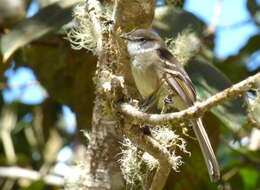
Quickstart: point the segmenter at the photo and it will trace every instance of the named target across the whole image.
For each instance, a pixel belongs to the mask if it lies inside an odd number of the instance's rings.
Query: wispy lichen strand
[[[98,29],[101,31],[97,32],[95,31],[96,29],[95,23],[93,23],[93,16],[91,16],[91,7],[89,7],[88,3],[84,2],[80,2],[74,9],[73,14],[72,28],[71,26],[67,31],[67,38],[70,42],[72,48],[76,50],[85,49],[90,50],[93,54],[97,54],[97,43],[100,39],[100,38],[99,34],[102,33],[102,28]],[[111,6],[107,5],[108,6],[104,6],[104,8],[100,14],[99,17],[101,17],[107,20],[109,20],[110,19],[112,14],[112,10]]]
[[[184,31],[178,35],[176,39],[170,39],[166,40],[168,47],[170,50],[178,60],[180,63],[185,64],[199,51],[201,43],[197,35],[189,30],[186,30]]]
[[[159,161],[152,156],[148,152],[144,152],[133,145],[131,141],[126,137],[122,144],[124,148],[122,151],[122,156],[120,160],[121,168],[124,177],[127,183],[130,184],[143,183],[143,182],[151,172],[159,166]],[[163,126],[158,126],[150,129],[153,137],[155,139],[169,152],[172,165],[172,168],[177,172],[179,167],[183,164],[182,157],[176,154],[176,149],[180,150],[186,153],[190,154],[186,149],[186,144],[185,140],[178,135],[173,131]]]
[[[88,10],[87,4],[83,2],[77,5],[74,9],[73,14],[74,19],[73,20],[72,27],[67,30],[67,38],[70,42],[72,48],[78,50],[82,49],[83,48],[93,52],[94,53],[96,53],[97,39],[93,30],[92,24]]]

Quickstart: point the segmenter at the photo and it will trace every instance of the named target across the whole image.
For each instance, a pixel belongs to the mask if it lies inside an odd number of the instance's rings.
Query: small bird
[[[133,77],[137,88],[144,100],[153,99],[159,109],[163,109],[165,106],[174,108],[178,110],[186,109],[191,106],[196,102],[196,93],[192,83],[188,75],[182,66],[174,57],[167,48],[163,39],[156,34],[146,29],[139,29],[129,34],[124,34],[119,36],[127,41],[127,47],[131,60],[131,68]],[[206,164],[211,181],[216,181],[220,179],[220,172],[218,163],[206,132],[203,125],[201,118],[191,120],[194,132],[197,138],[206,163]]]

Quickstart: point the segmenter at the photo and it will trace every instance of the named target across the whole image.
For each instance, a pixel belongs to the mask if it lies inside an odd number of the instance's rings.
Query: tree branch
[[[226,101],[234,99],[238,97],[244,93],[255,87],[258,80],[260,80],[260,73],[258,73],[232,86],[201,102],[198,102],[193,106],[185,110],[179,112],[162,114],[148,114],[140,111],[135,107],[129,104],[125,103],[120,105],[120,109],[124,115],[132,119],[134,119],[140,122],[144,122],[148,124],[155,125],[163,125],[169,122],[173,123],[177,123],[191,118],[196,117],[202,116],[205,112],[209,110],[213,107],[218,105]]]
[[[118,85],[113,83],[118,81],[112,80],[114,75],[121,76],[122,74],[123,61],[121,53],[122,46],[118,46],[119,41],[118,36],[119,34],[127,32],[137,25],[137,16],[141,18],[146,25],[150,25],[151,24],[144,21],[148,20],[151,22],[154,8],[155,6],[155,0],[123,0],[115,1],[113,12],[113,16],[109,14],[113,2],[107,1],[92,0],[87,2],[87,10],[90,17],[90,21],[93,27],[94,35],[93,39],[96,41],[96,48],[95,52],[98,56],[97,70],[93,79],[96,88],[95,92],[96,98],[95,98],[92,123],[91,139],[86,153],[87,157],[85,166],[87,170],[83,184],[92,189],[105,190],[111,189],[115,190],[124,189],[124,185],[122,177],[120,173],[120,169],[116,161],[120,150],[118,142],[122,137],[115,125],[117,119],[111,110],[113,102],[118,99],[118,94],[114,93]],[[134,25],[130,26],[128,21],[132,21]],[[134,12],[140,13],[142,14],[134,14]],[[110,15],[112,17],[112,23]]]
[[[101,1],[96,0],[92,0],[87,2],[88,4],[88,10],[90,17],[91,20],[93,25],[93,28],[95,32],[95,38],[97,41],[97,51],[99,54],[102,49],[102,38],[103,40],[102,31],[102,25],[100,21],[100,19],[102,15],[102,6],[100,2]]]
[[[64,178],[56,175],[49,175],[41,176],[41,174],[39,172],[27,169],[25,169],[17,167],[0,167],[0,176],[2,177],[6,177],[14,179],[19,178],[27,179],[32,180],[42,180],[47,184],[57,186],[64,186]]]
[[[170,165],[166,163],[165,164],[160,162],[160,163],[159,167],[158,167],[153,179],[153,184],[152,182],[151,186],[149,190],[154,190],[163,189],[168,178],[169,172],[170,174],[171,169]]]
[[[155,158],[162,162],[162,163],[166,163],[173,167],[174,168],[176,168],[176,163],[172,161],[171,156],[166,148],[162,146],[155,140],[149,136],[144,134],[140,128],[136,125],[126,124],[126,125],[123,130],[124,130],[124,132],[127,136],[133,143],[136,146],[146,152],[147,152]]]
[[[212,34],[214,34],[216,30],[219,20],[219,18],[221,14],[221,12],[223,0],[217,0],[216,4],[214,8],[213,14],[214,14],[211,21],[210,25],[207,27],[206,32],[207,35]]]
[[[124,132],[126,135],[131,141],[135,146],[150,154],[151,155],[159,161],[159,165],[155,174],[152,180],[149,190],[158,190],[163,189],[164,186],[166,182],[171,169],[172,168],[177,168],[177,163],[172,159],[170,154],[168,150],[155,140],[147,135],[143,134],[143,133],[138,126],[129,124],[126,124],[124,128],[123,127]]]

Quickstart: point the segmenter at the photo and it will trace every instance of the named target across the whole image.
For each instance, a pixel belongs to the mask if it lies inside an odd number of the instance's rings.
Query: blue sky
[[[236,54],[243,45],[247,42],[250,37],[258,32],[259,34],[259,29],[255,26],[253,22],[244,23],[235,27],[227,27],[249,20],[250,16],[247,10],[246,5],[246,0],[222,0],[221,13],[219,18],[218,25],[215,42],[215,48],[214,52],[217,56],[221,58],[225,58],[231,55]],[[192,12],[203,20],[208,24],[211,23],[217,1],[220,0],[187,0],[187,2],[185,5],[185,9]]]

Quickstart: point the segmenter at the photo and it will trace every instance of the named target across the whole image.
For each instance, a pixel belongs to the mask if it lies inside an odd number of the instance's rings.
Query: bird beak
[[[127,34],[123,34],[119,36],[122,38],[128,40],[132,40],[131,36]]]

